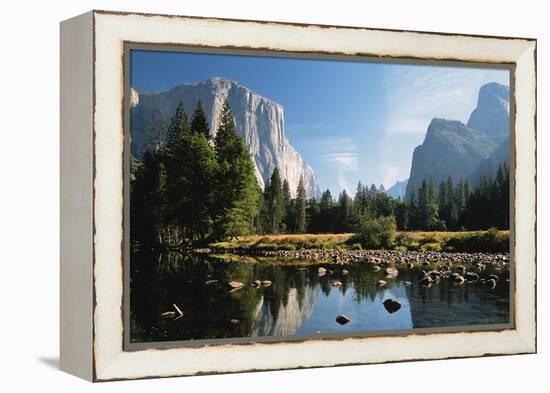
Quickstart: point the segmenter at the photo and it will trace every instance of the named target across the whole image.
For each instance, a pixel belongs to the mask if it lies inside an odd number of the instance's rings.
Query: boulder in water
[[[338,315],[336,318],[336,322],[340,324],[340,325],[344,325],[351,321],[350,320],[347,316],[342,314],[343,315]]]
[[[401,304],[397,301],[393,299],[388,299],[384,301],[383,304],[386,309],[390,314],[393,313],[397,312],[401,307]]]

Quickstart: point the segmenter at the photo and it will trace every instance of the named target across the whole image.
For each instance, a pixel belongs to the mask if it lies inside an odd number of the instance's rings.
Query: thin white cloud
[[[387,91],[386,101],[388,112],[386,134],[393,135],[405,133],[413,133],[424,134],[432,118],[439,117],[458,120],[466,122],[476,104],[479,88],[485,83],[492,81],[508,84],[507,72],[485,69],[461,68],[438,68],[423,66],[409,66],[405,69],[394,66],[389,68],[386,74],[385,84]]]
[[[341,189],[346,189],[349,194],[353,189],[351,177],[353,173],[359,171],[359,153],[358,148],[352,138],[348,137],[326,137],[324,138],[316,138],[310,146],[313,156],[324,163],[328,167],[336,171],[338,184]]]
[[[384,88],[387,93],[385,99],[387,109],[384,136],[380,142],[379,159],[379,168],[384,185],[387,189],[398,180],[405,180],[409,175],[414,147],[422,143],[430,121],[435,117],[457,120],[467,122],[470,114],[476,105],[479,88],[484,84],[492,81],[509,85],[508,72],[503,70],[452,67],[440,68],[424,66],[402,66],[397,65],[388,67],[384,81]]]
[[[346,137],[335,137],[333,138],[323,138],[318,141],[316,145],[317,153],[316,155],[323,161],[328,164],[338,165],[348,170],[358,170],[358,150],[357,145],[353,142],[352,138]]]

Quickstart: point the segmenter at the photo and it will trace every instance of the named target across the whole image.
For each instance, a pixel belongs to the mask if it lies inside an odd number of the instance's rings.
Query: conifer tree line
[[[168,125],[160,115],[155,115],[150,128],[154,134],[152,144],[144,153],[140,160],[133,159],[131,164],[130,203],[131,238],[133,242],[148,247],[179,247],[191,244],[200,244],[212,239],[217,240],[255,232],[261,192],[256,181],[252,159],[245,143],[237,133],[229,102],[225,102],[220,115],[215,139],[210,137],[210,129],[200,100],[190,120],[181,101]]]
[[[424,180],[418,188],[411,193],[406,201],[396,200],[394,206],[394,212],[398,229],[403,230],[453,230],[481,230],[493,227],[504,229],[509,229],[509,213],[510,194],[509,165],[505,162],[501,162],[494,178],[482,176],[479,180],[479,184],[474,189],[470,181],[466,181],[461,178],[457,182],[450,176],[445,180],[440,182],[437,189],[433,179],[429,181]]]
[[[167,123],[160,112],[155,114],[149,127],[154,136],[150,144],[140,159],[133,158],[131,163],[130,202],[130,228],[132,242],[150,248],[167,248],[201,244],[253,234],[308,233],[330,233],[359,232],[369,228],[369,220],[388,219],[388,223],[400,230],[447,230],[501,228],[509,228],[509,169],[506,163],[501,163],[494,178],[481,178],[474,190],[470,182],[450,177],[436,186],[433,180],[426,181],[405,200],[391,198],[387,195],[383,186],[367,186],[359,182],[352,197],[344,190],[335,198],[327,188],[319,198],[307,198],[304,179],[300,178],[296,191],[292,189],[276,167],[262,191],[256,180],[252,158],[243,139],[238,135],[229,103],[225,102],[218,121],[218,127],[213,138],[200,100],[190,118],[180,101],[172,118]]]

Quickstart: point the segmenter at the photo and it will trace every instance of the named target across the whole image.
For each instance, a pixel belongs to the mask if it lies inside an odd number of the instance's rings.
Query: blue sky
[[[131,64],[131,85],[139,91],[163,91],[179,84],[196,82],[217,76],[233,79],[264,96],[278,102],[284,107],[286,133],[291,142],[306,161],[315,170],[321,189],[329,188],[335,196],[344,188],[353,193],[358,182],[382,184],[387,188],[397,181],[408,178],[414,148],[423,142],[428,124],[434,116],[466,122],[476,104],[479,87],[485,83],[493,81],[509,85],[509,71],[501,69],[395,64],[267,57],[148,51],[132,51]]]

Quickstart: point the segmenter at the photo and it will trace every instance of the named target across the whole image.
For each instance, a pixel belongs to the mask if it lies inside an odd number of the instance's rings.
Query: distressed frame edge
[[[59,317],[60,329],[59,333],[60,369],[66,372],[90,381],[94,381],[93,348],[93,198],[93,81],[94,77],[93,66],[93,24],[94,12],[88,12],[60,23],[60,102],[60,248]]]
[[[533,331],[527,331],[521,326],[517,326],[515,331],[516,337],[522,344],[524,351],[522,351],[509,353],[531,353],[536,352],[536,312],[533,316],[535,325],[533,327]],[[105,369],[102,369],[99,377],[96,376],[94,379],[99,381],[104,380],[127,379],[169,376],[184,375],[193,375],[202,374],[201,372],[197,372],[189,374],[181,373],[162,375],[138,376],[122,377],[113,376],[109,377],[107,372],[104,374]],[[531,64],[534,68],[534,87],[536,90],[536,40],[527,39],[525,43],[526,44],[525,53],[529,54],[534,53],[534,58],[532,54],[530,58],[535,60]],[[381,363],[397,361],[424,360],[448,358],[450,356],[435,356],[433,357],[418,359],[408,359],[404,356],[399,360],[364,362],[357,364],[377,363]],[[492,353],[490,354],[484,354],[456,356],[457,357],[486,356],[506,354],[508,353]],[[532,100],[534,116],[536,122],[536,98],[529,94],[535,100]],[[533,123],[533,128],[529,130],[529,134],[532,133],[536,140],[536,123]],[[318,366],[312,365],[304,367],[325,367],[341,365],[344,364],[331,364]],[[212,373],[253,371],[255,370],[234,370],[232,371],[218,371]],[[113,363],[118,363],[119,360],[123,361],[125,360],[119,357],[112,359]],[[278,368],[276,369],[297,368],[301,368],[298,366],[291,366],[287,367]],[[526,235],[536,235],[536,228],[534,225],[532,233]],[[531,300],[536,301],[536,288],[534,288],[534,296]],[[281,25],[288,25],[288,24],[277,22],[273,22],[274,24]],[[451,36],[461,36],[472,37],[468,35],[453,35]],[[437,35],[437,33],[425,33],[429,35]],[[536,226],[536,217],[532,217]],[[536,181],[532,184],[536,189]],[[394,35],[398,35],[400,32],[394,32]],[[536,265],[534,273],[536,279]],[[506,39],[501,37],[496,37],[499,39]],[[529,66],[529,62],[527,62],[525,66]],[[535,163],[535,175],[536,173],[536,161]],[[525,88],[530,90],[531,86]],[[536,259],[536,248],[534,255]],[[192,17],[185,17],[187,18],[196,19]],[[536,143],[535,144],[535,154],[536,152]],[[357,363],[348,363],[352,365]],[[109,13],[107,14],[111,15],[114,13]],[[370,29],[362,29],[366,31]],[[534,266],[530,266],[531,270]],[[536,205],[536,198],[535,200],[535,207]],[[102,11],[100,14],[104,14]],[[270,368],[264,370],[270,370]]]

